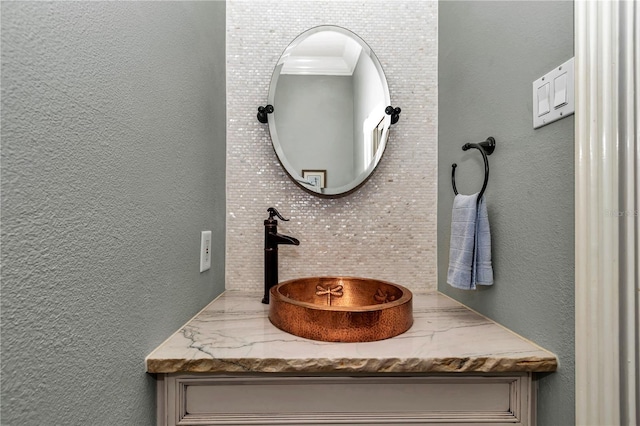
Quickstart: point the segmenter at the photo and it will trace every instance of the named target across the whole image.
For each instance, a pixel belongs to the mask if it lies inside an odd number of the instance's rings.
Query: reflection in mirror
[[[391,119],[384,111],[390,102],[387,82],[378,60],[368,45],[355,34],[343,28],[332,26],[322,26],[308,30],[296,38],[285,50],[275,68],[270,85],[269,104],[275,108],[268,121],[274,149],[282,165],[295,182],[307,190],[320,195],[331,196],[345,195],[364,183],[380,161],[386,145]]]

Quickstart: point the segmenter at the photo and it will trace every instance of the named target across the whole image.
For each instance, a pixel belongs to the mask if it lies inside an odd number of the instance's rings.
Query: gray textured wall
[[[438,271],[440,290],[557,354],[560,361],[559,371],[540,380],[539,397],[539,425],[568,425],[574,422],[574,119],[570,117],[537,130],[532,129],[531,82],[573,56],[573,2],[441,2],[439,6],[439,105]],[[479,192],[483,178],[482,159],[476,149],[466,153],[460,150],[463,143],[482,140],[491,135],[497,139],[497,149],[490,159],[491,175],[486,195],[492,234],[495,285],[491,288],[474,292],[455,290],[446,284],[452,202],[451,163],[458,162],[457,181],[460,193]]]
[[[1,408],[3,425],[155,425],[154,379],[144,372],[144,357],[224,289],[225,161],[225,2],[2,2],[2,118],[1,179],[2,189]],[[212,270],[199,274],[200,230],[213,230]]]

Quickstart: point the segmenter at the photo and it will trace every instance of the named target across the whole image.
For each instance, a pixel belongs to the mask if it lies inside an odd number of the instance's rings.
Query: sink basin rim
[[[378,279],[350,276],[313,276],[291,279],[278,284],[271,289],[271,297],[278,297],[289,303],[312,309],[331,311],[356,312],[370,312],[380,310],[382,305],[386,309],[392,308],[406,303],[412,299],[412,292],[404,286],[387,281]],[[279,290],[287,284],[293,283],[297,281],[307,280],[316,278],[338,280],[360,280],[373,281],[396,287],[402,291],[402,296],[396,300],[384,303],[358,306],[334,306],[320,305],[312,303],[300,301],[282,294]],[[274,294],[277,292],[277,296]]]

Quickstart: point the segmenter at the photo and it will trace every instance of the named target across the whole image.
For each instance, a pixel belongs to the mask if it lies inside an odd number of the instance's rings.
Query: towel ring
[[[479,194],[477,199],[477,203],[478,203],[485,191],[487,186],[489,174],[489,167],[487,155],[490,155],[494,152],[496,143],[494,137],[488,137],[487,140],[479,143],[467,143],[462,146],[462,150],[466,151],[472,148],[478,149],[483,157],[484,164],[485,168],[484,181],[482,188]],[[458,193],[455,181],[455,172],[457,165],[455,162],[452,166],[452,183],[454,194],[458,196]]]

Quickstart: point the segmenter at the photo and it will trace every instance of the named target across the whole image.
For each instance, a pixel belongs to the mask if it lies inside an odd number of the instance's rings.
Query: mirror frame
[[[338,198],[350,194],[358,189],[370,178],[380,162],[387,146],[391,121],[391,116],[385,113],[383,131],[380,145],[375,153],[372,161],[367,168],[349,184],[338,187],[321,188],[320,190],[314,186],[306,183],[300,175],[294,175],[296,169],[288,162],[278,137],[274,114],[268,121],[269,131],[271,138],[272,146],[281,165],[293,182],[306,191],[314,195],[326,198]],[[363,39],[353,32],[345,28],[332,25],[322,25],[308,29],[297,36],[284,50],[277,62],[271,77],[268,98],[268,103],[275,106],[275,96],[278,78],[285,61],[291,51],[309,36],[324,31],[334,31],[342,34],[357,42],[362,48],[362,53],[367,55],[371,59],[381,81],[383,93],[385,98],[384,106],[391,105],[387,79],[379,60],[371,48]]]

